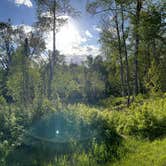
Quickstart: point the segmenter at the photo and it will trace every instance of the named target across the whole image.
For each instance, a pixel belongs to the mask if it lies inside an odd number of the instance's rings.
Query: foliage
[[[128,154],[123,157],[118,161],[112,164],[113,163],[108,164],[108,166],[110,165],[117,166],[141,166],[139,165],[145,166],[149,166],[153,165],[160,166],[164,166],[166,162],[165,147],[166,149],[166,140],[164,139],[160,140],[156,140],[153,142],[139,140],[135,140],[135,139],[130,138],[126,140],[126,145],[128,149]]]
[[[55,35],[59,29],[69,18],[64,16],[64,12],[75,16],[76,12],[70,4],[68,0],[63,1],[41,0],[35,0],[37,9],[37,16],[38,20],[33,28],[33,32],[25,33],[23,27],[18,28],[13,26],[9,18],[9,22],[0,22],[0,165],[5,166],[27,166],[51,166],[56,165],[63,166],[67,165],[76,166],[105,165],[110,163],[116,165],[141,165],[165,165],[166,157],[164,152],[166,131],[166,88],[165,84],[166,80],[165,31],[165,4],[159,1],[157,5],[155,0],[150,1],[136,0],[132,1],[93,0],[88,3],[87,9],[91,14],[104,13],[104,17],[100,23],[100,33],[101,55],[95,57],[92,55],[87,56],[86,60],[80,64],[66,63],[64,56],[56,50],[55,43]],[[53,31],[53,51],[47,50],[44,39],[46,31]]]
[[[114,127],[108,119],[108,116],[98,111],[97,109],[88,107],[80,104],[81,105],[70,105],[62,110],[57,110],[55,109],[49,112],[46,112],[36,119],[32,119],[35,117],[34,111],[30,110],[24,109],[24,111],[16,107],[6,107],[5,112],[1,111],[0,117],[1,121],[1,142],[7,142],[8,144],[5,150],[5,154],[1,156],[2,160],[10,164],[11,161],[13,165],[18,162],[24,164],[25,161],[29,163],[28,159],[31,158],[32,163],[31,164],[32,166],[36,162],[39,164],[54,160],[53,159],[57,154],[60,158],[63,156],[71,156],[68,154],[76,155],[80,154],[78,158],[74,158],[72,162],[80,163],[81,162],[88,162],[90,155],[93,159],[92,162],[99,163],[104,163],[112,159],[117,157],[117,150],[120,145],[121,138],[116,132]],[[59,139],[56,135],[55,131],[57,130],[56,125],[60,133]],[[37,155],[39,157],[37,162],[35,160]],[[29,150],[31,150],[31,154],[27,154]],[[26,155],[27,160],[23,161]],[[2,145],[5,149],[6,144]],[[84,153],[88,153],[88,155],[84,155]],[[12,111],[12,114],[8,113]],[[22,156],[20,159],[20,155]]]
[[[135,104],[131,105],[130,109],[124,112],[119,113],[117,112],[110,113],[112,114],[112,119],[115,124],[117,131],[124,135],[132,135],[138,137],[152,139],[152,140],[158,137],[161,137],[165,135],[166,134],[165,127],[166,125],[165,120],[166,116],[165,111],[165,103],[166,103],[165,99],[155,99],[155,101],[148,101],[146,102],[142,105]]]
[[[152,63],[152,67],[150,68],[149,69],[146,77],[145,78],[145,85],[147,88],[148,89],[152,91],[152,93],[154,93],[160,90],[160,85],[159,81],[160,75],[159,69],[155,63],[154,64],[154,60]]]

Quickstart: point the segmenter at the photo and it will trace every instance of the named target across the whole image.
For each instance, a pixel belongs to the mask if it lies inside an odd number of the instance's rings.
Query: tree
[[[152,61],[152,64],[148,71],[146,76],[145,79],[145,84],[148,90],[152,92],[153,93],[158,92],[160,89],[160,74],[159,67],[154,63],[156,62]]]
[[[11,25],[11,21],[9,18],[8,22],[0,22],[0,48],[1,52],[0,57],[0,61],[3,68],[4,69],[8,72],[11,64],[12,58],[12,54],[14,49],[13,42],[13,37],[14,31]]]
[[[118,13],[117,10],[113,10],[109,9],[107,11],[107,6],[111,6],[115,9],[117,8],[116,4],[114,4],[112,0],[107,1],[103,1],[97,0],[98,1],[94,1],[87,4],[87,11],[91,13],[91,14],[95,14],[104,13],[108,14],[109,16],[114,18],[115,25],[117,37],[118,43],[119,58],[120,66],[121,88],[121,94],[123,97],[125,93],[124,90],[124,74],[122,53],[122,49],[121,45],[122,45],[121,41],[119,25]],[[110,34],[109,29],[111,28],[110,20],[108,19],[104,21],[103,26],[103,35],[101,35],[101,42],[110,42],[108,38],[109,38],[113,35]],[[98,8],[103,8],[99,11],[98,12]],[[110,36],[108,35],[112,35]]]
[[[134,31],[135,39],[135,46],[134,61],[134,81],[135,79],[134,87],[135,95],[137,95],[139,91],[138,88],[138,59],[139,51],[140,37],[139,33],[140,23],[140,16],[143,3],[143,0],[136,0],[136,10],[134,22],[135,22],[135,27]]]
[[[124,20],[125,22],[124,17],[124,11],[123,7],[124,8],[122,3],[120,4],[121,8],[121,16],[122,20],[121,24],[122,36],[124,48],[125,59],[126,65],[126,76],[127,90],[128,99],[127,100],[127,104],[129,107],[130,101],[130,94],[131,96],[130,91],[130,85],[129,81],[130,81],[129,75],[130,75],[129,69],[128,54],[126,42],[126,40],[124,28]]]
[[[152,2],[145,2],[140,15],[140,19],[139,32],[138,30],[140,43],[139,46],[139,55],[138,60],[139,66],[138,64],[139,74],[139,78],[138,76],[139,84],[139,91],[142,92],[146,92],[147,89],[144,87],[144,83],[142,79],[148,72],[151,67],[152,69],[154,64],[158,64],[158,66],[163,66],[161,65],[164,59],[163,57],[164,55],[164,45],[165,41],[164,37],[165,33],[164,26],[164,6],[162,2],[163,1],[158,1],[158,4],[155,4],[154,1],[150,1]],[[154,61],[154,63],[151,62]]]
[[[23,106],[26,107],[33,103],[34,98],[35,100],[36,94],[36,90],[38,85],[40,81],[40,77],[39,73],[37,69],[37,65],[34,61],[29,58],[29,46],[27,38],[26,38],[24,43],[25,44],[17,48],[16,52],[14,53],[12,62],[7,79],[7,83],[8,95],[10,95],[12,97],[13,101],[19,104],[19,106]]]
[[[121,93],[123,97],[125,93],[125,89],[124,74],[123,55],[125,55],[126,75],[127,92],[128,98],[128,104],[129,106],[130,98],[130,91],[129,74],[128,56],[126,42],[126,36],[124,28],[124,11],[123,2],[119,1],[112,1],[114,0],[106,1],[101,1],[97,0],[99,1],[94,1],[88,4],[87,6],[87,10],[92,13],[96,14],[101,13],[105,13],[112,17],[115,25],[116,33],[116,36],[113,38],[114,35],[110,33],[115,33],[115,32],[109,32],[112,27],[111,24],[113,23],[108,23],[112,20],[107,19],[107,21],[105,21],[104,26],[106,26],[106,28],[103,28],[103,36],[101,33],[101,40],[99,40],[103,43],[107,43],[114,42],[113,39],[115,40],[116,38],[118,47],[117,48],[119,52],[120,71],[121,89]],[[112,40],[110,39],[111,37],[112,39]],[[107,46],[110,47],[110,46],[111,45]],[[121,28],[120,26],[121,23]],[[121,18],[120,16],[121,14]]]
[[[52,31],[53,39],[53,45],[52,54],[49,59],[49,65],[50,63],[49,72],[49,79],[48,94],[48,98],[51,98],[51,89],[54,73],[54,68],[57,60],[56,51],[56,34],[60,26],[61,26],[67,21],[67,17],[64,16],[74,15],[75,13],[75,11],[70,4],[69,0],[35,0],[37,5],[37,13],[38,19],[37,26],[43,31]]]

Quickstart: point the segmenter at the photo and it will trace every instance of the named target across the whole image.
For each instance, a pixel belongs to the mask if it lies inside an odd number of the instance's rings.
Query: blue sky
[[[23,24],[21,23],[25,24],[30,25],[35,21],[35,7],[28,7],[25,5],[19,5],[15,3],[15,0],[1,0],[0,11],[0,21],[7,21],[10,17],[11,19],[13,24],[17,25],[19,24]]]
[[[91,15],[87,13],[85,8],[87,0],[71,0],[71,2],[72,6],[81,12],[81,16],[72,20],[69,25],[71,29],[75,35],[75,37],[73,40],[73,42],[78,42],[74,40],[79,40],[78,46],[80,48],[74,53],[74,51],[70,51],[73,53],[69,54],[71,57],[72,55],[71,54],[75,54],[74,57],[79,55],[77,55],[80,51],[80,56],[86,56],[83,54],[93,54],[97,55],[99,52],[98,36],[100,30],[97,25],[98,25],[99,19],[95,16],[91,16]],[[33,0],[1,0],[0,11],[0,21],[6,21],[10,18],[12,22],[12,24],[17,25],[23,24],[26,26],[32,26],[36,19],[35,12],[35,6]],[[63,32],[66,31],[64,27]],[[74,43],[68,43],[69,45]],[[73,31],[77,31],[76,33]],[[62,45],[64,44],[59,43]]]

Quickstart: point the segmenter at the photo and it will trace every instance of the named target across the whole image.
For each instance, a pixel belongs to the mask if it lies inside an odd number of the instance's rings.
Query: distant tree
[[[12,97],[13,101],[19,104],[19,106],[24,106],[26,107],[33,103],[33,101],[35,98],[37,94],[36,93],[37,87],[40,81],[40,76],[38,70],[37,64],[29,58],[29,46],[28,41],[29,40],[25,39],[24,45],[21,46],[17,48],[16,52],[14,54],[12,62],[7,79],[7,83],[8,95],[10,95]]]

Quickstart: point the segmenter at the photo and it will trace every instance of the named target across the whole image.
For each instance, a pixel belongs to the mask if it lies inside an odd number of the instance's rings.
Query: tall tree
[[[124,17],[124,8],[122,3],[120,4],[121,8],[121,17],[122,21],[121,24],[122,36],[124,48],[125,59],[126,65],[126,76],[127,90],[128,99],[127,100],[127,104],[129,107],[130,101],[130,94],[131,96],[130,91],[130,85],[129,81],[130,81],[129,75],[130,75],[129,69],[128,54],[126,42],[126,36],[125,38],[126,34],[125,36],[124,25],[124,20],[125,22]]]
[[[123,60],[122,53],[123,55],[122,50],[122,43],[120,33],[119,24],[118,17],[118,13],[116,9],[115,11],[115,17],[114,15],[115,21],[117,34],[118,42],[119,57],[120,61],[120,74],[121,80],[122,92],[122,96],[126,95],[125,94],[125,93],[124,90],[125,92],[124,81],[124,73],[123,64]],[[116,7],[117,9],[117,4]]]
[[[37,4],[37,10],[38,20],[37,25],[39,28],[40,29],[44,31],[52,31],[52,35],[53,37],[52,39],[53,43],[52,54],[49,59],[49,65],[50,63],[49,72],[49,77],[48,94],[48,98],[51,98],[51,88],[54,75],[54,68],[57,60],[56,51],[56,34],[59,29],[60,25],[61,26],[67,21],[68,17],[65,16],[68,16],[73,15],[76,13],[74,9],[70,4],[70,1],[68,0],[35,0]]]
[[[95,1],[89,2],[87,5],[87,11],[93,14],[100,14],[104,13],[114,18],[114,22],[116,30],[116,37],[118,42],[118,49],[117,47],[119,54],[120,69],[120,73],[121,89],[121,95],[124,96],[125,94],[124,77],[123,57],[122,44],[121,33],[119,19],[119,13],[116,1],[112,0],[105,1],[97,0]],[[108,25],[106,29],[104,28],[105,33],[110,34],[109,29]],[[108,20],[103,22],[105,22],[104,24],[112,25],[111,24],[109,19],[106,19]],[[103,37],[101,41],[106,39],[107,41],[108,42],[109,42],[106,38],[108,37],[108,35],[105,39]],[[106,35],[102,36],[104,37]]]
[[[88,11],[95,13],[95,14],[99,13],[103,13],[110,14],[111,12],[111,16],[113,16],[115,24],[116,31],[118,44],[119,57],[120,65],[120,74],[121,82],[122,96],[124,96],[125,85],[124,78],[123,59],[123,55],[125,55],[125,62],[126,68],[125,66],[126,76],[126,80],[128,100],[128,104],[129,106],[130,98],[130,91],[129,74],[128,55],[127,49],[126,42],[125,26],[124,11],[126,11],[123,5],[124,1],[108,0],[110,1],[103,1],[97,0],[99,1],[96,1],[89,3],[87,7]],[[108,39],[107,42],[109,42]],[[121,23],[121,28],[120,26]]]
[[[138,59],[139,51],[140,37],[139,33],[140,23],[140,16],[143,3],[143,0],[136,0],[136,7],[135,18],[134,22],[135,20],[135,33],[134,31],[135,39],[135,46],[134,61],[134,82],[135,80],[134,85],[134,89],[135,95],[137,95],[139,91],[138,86]]]

